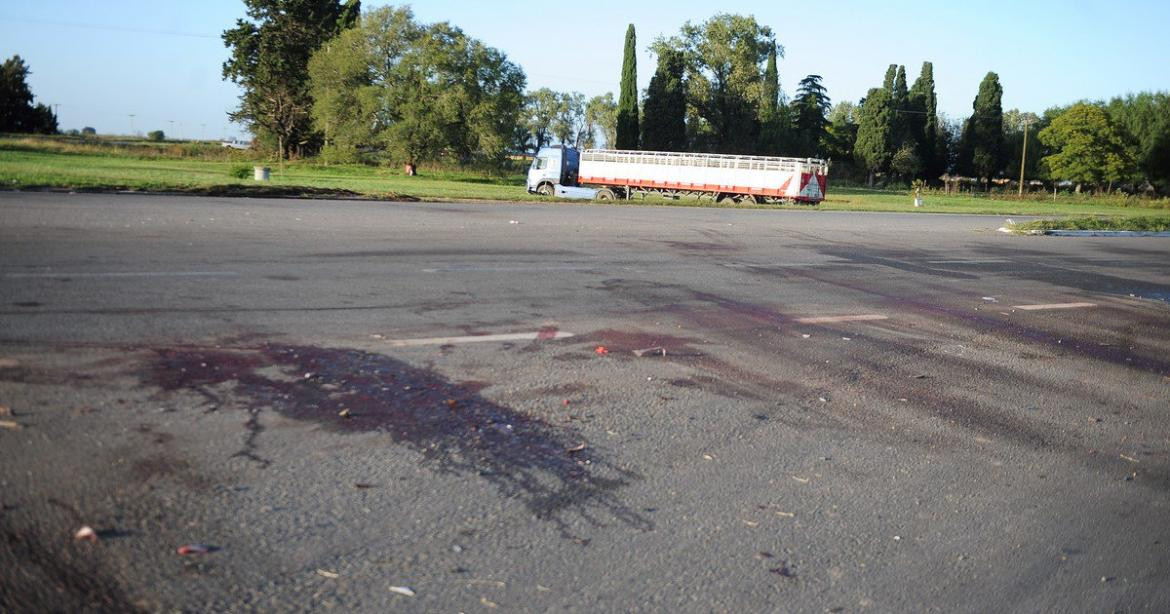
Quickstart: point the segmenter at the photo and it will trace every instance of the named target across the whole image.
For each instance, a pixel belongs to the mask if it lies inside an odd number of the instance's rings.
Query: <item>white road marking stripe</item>
[[[508,341],[558,339],[572,337],[573,333],[562,331],[546,333],[539,331],[533,332],[483,335],[425,338],[390,340],[385,342],[392,347],[404,347],[466,343]]]
[[[930,264],[978,264],[1001,263],[1007,263],[1011,262],[1010,260],[1000,259],[977,259],[963,260],[934,260],[926,261]]]
[[[1027,310],[1027,311],[1036,310],[1063,309],[1094,307],[1097,304],[1084,302],[1076,302],[1074,303],[1035,304],[1029,305],[1017,305],[1013,306],[1014,309]]]
[[[864,321],[883,320],[888,319],[887,316],[878,314],[866,314],[862,315],[819,316],[811,317],[796,318],[795,321],[799,323],[813,324],[818,323],[827,323]]]
[[[64,278],[107,277],[151,277],[174,276],[180,277],[191,276],[238,276],[238,272],[222,271],[217,272],[205,271],[181,271],[179,272],[133,272],[71,273],[62,272],[58,273],[4,273],[2,277],[11,278]]]

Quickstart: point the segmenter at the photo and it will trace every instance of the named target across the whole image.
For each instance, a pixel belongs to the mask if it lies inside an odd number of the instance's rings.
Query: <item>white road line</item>
[[[1076,302],[1072,303],[1037,304],[1027,305],[1016,305],[1011,308],[1029,311],[1036,310],[1065,309],[1095,307],[1097,304],[1085,302]]]
[[[487,342],[560,339],[574,336],[574,334],[566,331],[535,331],[533,332],[483,335],[408,339],[386,340],[387,344],[393,347],[404,347],[466,343]]]
[[[980,264],[1003,263],[1010,263],[1010,260],[1000,259],[977,259],[963,260],[934,260],[926,261],[930,264]]]
[[[79,272],[73,273],[62,272],[24,273],[4,273],[2,277],[11,278],[81,278],[92,277],[96,278],[103,277],[162,277],[173,276],[177,277],[198,276],[236,276],[240,273],[227,271],[180,271],[178,272],[110,272],[88,273]]]
[[[851,322],[858,321],[865,321],[884,320],[889,318],[887,316],[878,314],[865,314],[861,315],[820,316],[812,317],[795,318],[795,322],[808,324],[823,323]]]

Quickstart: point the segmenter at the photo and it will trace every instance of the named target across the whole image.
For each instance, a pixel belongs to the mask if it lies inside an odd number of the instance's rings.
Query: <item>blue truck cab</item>
[[[555,145],[540,148],[528,171],[526,184],[526,188],[529,193],[536,193],[546,196],[553,196],[556,192],[558,186],[569,187],[575,187],[577,182],[580,158],[579,152],[573,148],[560,145]]]

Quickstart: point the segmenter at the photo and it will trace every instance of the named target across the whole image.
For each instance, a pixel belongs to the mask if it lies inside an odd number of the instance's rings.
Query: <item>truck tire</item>
[[[538,194],[544,196],[552,196],[555,194],[555,190],[551,184],[547,183],[543,183],[538,186],[537,191]]]
[[[596,200],[616,200],[617,196],[613,190],[609,188],[603,188],[598,190],[596,194]]]
[[[718,193],[715,198],[716,204],[722,204],[728,201],[733,201],[734,199],[733,195],[728,193]]]

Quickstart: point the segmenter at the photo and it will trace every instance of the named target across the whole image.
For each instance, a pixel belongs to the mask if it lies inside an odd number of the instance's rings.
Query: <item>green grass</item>
[[[1117,218],[1086,217],[1054,220],[1039,220],[1011,225],[1010,229],[1018,232],[1025,233],[1033,231],[1056,230],[1102,230],[1127,231],[1170,232],[1170,215],[1148,215]]]
[[[0,136],[0,189],[62,189],[82,191],[124,190],[219,195],[338,196],[425,201],[462,200],[566,202],[526,194],[523,173],[496,175],[458,169],[421,167],[419,176],[405,176],[398,167],[358,165],[324,165],[311,160],[286,163],[283,168],[250,152],[226,149],[215,143],[155,143],[131,139]],[[1049,196],[1037,195],[1019,201],[1003,195],[923,193],[924,206],[915,209],[909,192],[835,186],[831,174],[827,199],[818,206],[790,205],[782,207],[798,209],[1015,215],[1052,215],[1132,217],[1150,213],[1151,208],[1170,209],[1170,201],[1119,197],[1088,197],[1062,193],[1055,202]],[[718,206],[691,198],[673,200],[657,197],[633,198],[630,205]],[[253,165],[271,166],[271,182],[254,182],[250,170]],[[775,205],[717,205],[723,207],[754,208],[779,208]]]

